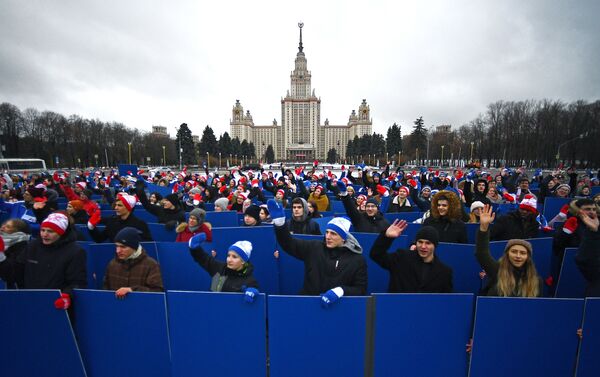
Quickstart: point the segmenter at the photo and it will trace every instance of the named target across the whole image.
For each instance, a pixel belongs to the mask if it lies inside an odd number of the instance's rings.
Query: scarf
[[[0,232],[0,237],[2,237],[4,241],[5,246],[5,250],[18,243],[24,241],[29,241],[30,237],[31,236],[27,234],[22,232],[17,232],[9,234],[10,233]]]

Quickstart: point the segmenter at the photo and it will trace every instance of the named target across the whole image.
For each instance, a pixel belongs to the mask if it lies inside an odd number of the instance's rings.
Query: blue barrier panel
[[[270,366],[270,377],[321,376],[364,376],[369,363],[367,342],[371,334],[367,314],[369,310],[370,297],[344,297],[332,306],[326,309],[321,306],[319,297],[270,296],[268,307],[268,323]]]
[[[211,277],[195,262],[190,254],[187,242],[183,243],[168,242],[159,242],[156,245],[164,287],[168,290],[179,290],[210,291]],[[211,251],[212,247],[208,242],[203,245],[207,253]]]
[[[388,292],[389,282],[389,271],[384,269],[378,265],[369,257],[371,248],[379,234],[373,233],[352,233],[363,249],[363,255],[367,264],[367,272],[368,280],[367,293],[384,293]],[[388,251],[389,252],[395,252],[398,248],[406,249],[408,245],[408,240],[406,236],[400,236],[394,240]]]
[[[244,302],[242,294],[202,292],[185,292],[167,291],[169,327],[172,357],[172,377],[185,376],[238,376],[242,374],[248,376],[266,376],[266,295],[260,294],[252,304]],[[189,313],[201,313],[201,320],[196,316]],[[235,314],[233,317],[224,313]]]
[[[466,223],[465,225],[466,227],[468,244],[474,245],[476,241],[476,236],[477,232],[479,229],[480,225],[477,223]]]
[[[517,298],[478,297],[477,302],[470,369],[470,376],[501,377],[509,376],[513,377],[528,376],[562,377],[572,375],[579,341],[575,331],[580,328],[584,301],[579,299]]]
[[[75,228],[78,234],[78,235],[82,236],[79,238],[84,241],[89,241],[93,242],[89,229],[88,229],[86,224],[75,224]],[[105,227],[104,225],[100,225],[96,227],[101,233],[104,229]]]
[[[134,164],[119,164],[118,167],[118,171],[119,175],[123,177],[129,175],[136,176],[138,173],[138,166]]]
[[[209,212],[214,211],[215,207],[214,203],[204,203],[204,207],[205,211]]]
[[[207,212],[206,217],[206,221],[210,223],[213,228],[218,227],[234,227],[238,226],[238,215],[236,211],[226,211],[224,212]]]
[[[596,194],[600,193],[600,186],[592,186],[591,189],[591,196],[595,196]]]
[[[136,207],[136,208],[133,213],[134,216],[145,222],[150,223],[157,223],[159,218],[146,210],[142,207]]]
[[[334,212],[332,211],[321,211],[320,213],[322,217],[332,217],[334,216]]]
[[[172,193],[172,186],[162,186],[147,182],[146,181],[146,185],[148,193],[150,194],[154,192],[158,192],[162,197],[164,197]]]
[[[294,295],[299,293],[303,285],[304,279],[304,262],[284,252],[282,247],[276,242],[275,250],[279,250],[279,257],[277,261],[279,274],[279,288],[281,294]],[[293,235],[294,238],[306,240],[323,240],[325,236],[319,235]]]
[[[472,294],[376,294],[375,299],[374,376],[458,376],[467,376],[467,354],[464,347],[471,335],[472,316],[474,299]]]
[[[25,377],[36,376],[72,376],[77,377],[86,375],[73,331],[66,311],[55,309],[54,302],[60,295],[59,290],[5,290],[0,292],[0,332],[6,345],[0,355],[0,375],[5,376],[21,376]]]
[[[556,288],[555,297],[564,298],[583,298],[585,295],[586,281],[576,265],[575,260],[575,256],[578,249],[574,248],[567,248],[565,251],[558,282]]]
[[[583,339],[582,337],[576,376],[579,377],[597,377],[600,370],[600,358],[598,358],[598,350],[600,350],[600,298],[587,298],[585,302],[585,306],[583,326]]]
[[[474,245],[462,244],[440,243],[435,252],[439,259],[453,270],[453,291],[459,293],[469,293],[478,294],[481,288],[482,282],[479,273],[482,269],[476,259],[474,254],[475,250]]]
[[[533,250],[533,258],[538,274],[544,279],[551,274],[552,241],[552,238],[536,238],[527,240],[532,244]],[[494,241],[490,243],[490,251],[493,257],[496,259],[500,258],[503,254],[507,241]]]
[[[277,261],[273,254],[275,250],[275,246],[276,242],[273,227],[269,226],[227,228],[217,228],[213,229],[213,249],[217,251],[217,259],[225,262],[228,249],[232,244],[240,240],[246,240],[252,242],[253,248],[250,260],[254,267],[254,275],[258,282],[260,291],[270,294],[277,294],[280,292],[279,287]]]
[[[395,219],[406,220],[407,222],[411,222],[421,217],[422,217],[423,213],[418,211],[414,211],[412,212],[403,212],[389,213],[385,213],[384,216],[390,223],[391,224]]]
[[[90,376],[168,376],[170,372],[170,354],[168,338],[165,297],[164,293],[132,292],[123,299],[117,299],[113,291],[75,290],[75,309],[76,319],[75,328],[82,356],[87,370]]]
[[[327,223],[333,219],[335,217],[333,216],[329,216],[327,217],[317,218],[313,220],[319,224],[319,226],[321,234],[325,234]]]
[[[560,210],[564,205],[569,203],[573,198],[565,198],[545,197],[544,204],[543,213],[546,219],[549,221],[557,215],[560,211]]]
[[[112,204],[104,203],[99,205],[101,211],[104,213],[104,211],[112,210]]]
[[[0,278],[0,290],[5,290],[6,288],[6,283],[2,280]]]
[[[153,240],[159,242],[174,242],[177,236],[177,234],[174,229],[172,230],[168,230],[165,228],[165,224],[155,223],[147,223],[149,230]]]
[[[407,228],[404,230],[403,235],[407,236],[409,244],[415,241],[415,236],[418,231],[422,226],[422,224],[417,224],[409,223]]]
[[[343,202],[339,200],[332,200],[334,201],[330,201],[330,208],[332,212],[337,213],[346,213],[346,211],[343,205]]]

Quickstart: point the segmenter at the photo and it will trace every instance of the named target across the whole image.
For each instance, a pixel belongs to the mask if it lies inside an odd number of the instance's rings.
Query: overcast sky
[[[105,1],[50,1],[0,0],[0,102],[10,102],[23,110],[28,107],[122,123],[146,131],[153,125],[166,125],[173,136],[178,125],[185,121],[197,135],[209,124],[218,136],[228,130],[232,107],[237,98],[252,113],[255,124],[270,124],[274,118],[281,124],[280,101],[290,86],[290,74],[298,48],[298,21],[304,22],[303,43],[314,90],[321,100],[321,122],[328,118],[331,124],[345,124],[352,109],[357,109],[363,97],[370,103],[374,132],[383,133],[395,122],[402,125],[404,134],[410,131],[413,121],[422,114],[426,125],[450,124],[458,128],[486,110],[487,105],[498,100],[559,99],[568,102],[578,99],[597,100],[600,96],[600,1],[592,1],[316,1]]]

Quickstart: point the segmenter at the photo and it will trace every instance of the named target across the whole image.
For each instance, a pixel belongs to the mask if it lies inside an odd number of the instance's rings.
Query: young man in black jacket
[[[309,216],[308,204],[304,198],[297,197],[292,200],[292,217],[286,220],[285,227],[293,234],[304,234],[321,235],[319,224],[311,218]]]
[[[395,220],[386,231],[382,231],[371,248],[370,257],[379,265],[390,272],[389,293],[451,293],[453,289],[452,278],[452,269],[440,261],[435,254],[435,250],[439,242],[439,235],[436,229],[430,226],[424,226],[416,233],[416,250],[399,249],[393,253],[387,252],[394,239],[401,235],[408,225],[405,220]]]

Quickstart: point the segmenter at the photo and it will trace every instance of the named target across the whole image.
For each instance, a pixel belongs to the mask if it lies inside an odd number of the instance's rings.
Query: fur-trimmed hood
[[[449,208],[447,218],[454,220],[459,220],[462,218],[461,203],[459,198],[454,192],[446,190],[442,190],[435,194],[432,199],[431,210],[431,216],[434,218],[440,218],[439,212],[437,208],[438,201],[441,197],[445,197],[449,203]]]

